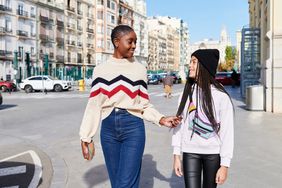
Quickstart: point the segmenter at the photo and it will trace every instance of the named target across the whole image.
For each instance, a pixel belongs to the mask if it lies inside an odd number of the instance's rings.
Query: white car
[[[59,80],[54,78],[50,76],[44,75],[37,75],[39,76],[35,76],[29,77],[24,80],[23,79],[21,84],[20,82],[20,88],[24,90],[28,93],[33,91],[36,90],[53,90],[57,92],[61,92],[63,90],[69,90],[71,87],[71,82],[63,80]]]

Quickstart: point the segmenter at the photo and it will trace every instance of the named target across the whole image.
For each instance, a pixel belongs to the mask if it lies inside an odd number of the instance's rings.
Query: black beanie
[[[219,60],[219,50],[215,49],[199,49],[192,53],[191,57],[193,56],[197,58],[200,64],[201,63],[213,77],[215,77],[216,72]]]

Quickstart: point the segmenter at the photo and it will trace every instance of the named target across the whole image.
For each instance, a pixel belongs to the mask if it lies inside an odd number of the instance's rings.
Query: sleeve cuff
[[[81,141],[89,143],[92,141],[92,138],[81,138],[80,137]]]
[[[173,150],[173,154],[176,155],[181,155],[181,151],[180,147],[175,146]]]
[[[231,159],[227,158],[221,157],[221,160],[220,165],[223,166],[230,167],[230,165]]]
[[[162,114],[159,114],[156,119],[158,120],[154,122],[154,123],[160,127],[163,126],[159,123],[161,119],[161,118],[166,117]]]

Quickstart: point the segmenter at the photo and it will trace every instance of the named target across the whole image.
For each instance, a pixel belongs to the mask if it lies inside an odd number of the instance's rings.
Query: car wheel
[[[8,88],[6,87],[8,86],[1,86],[0,89],[2,92],[6,92]]]
[[[25,92],[28,93],[32,92],[33,90],[32,86],[30,85],[26,85],[24,88]]]
[[[57,92],[61,92],[63,89],[61,85],[57,84],[54,86],[54,91]]]

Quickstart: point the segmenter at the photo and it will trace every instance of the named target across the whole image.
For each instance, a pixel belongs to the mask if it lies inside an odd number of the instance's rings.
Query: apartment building
[[[281,10],[282,6],[282,0],[249,0],[248,2],[249,4],[250,28],[259,29],[260,33],[260,37],[258,43],[260,43],[260,68],[261,76],[260,81],[264,88],[264,98],[265,110],[269,112],[280,113],[282,112],[282,84],[281,80],[282,70],[282,58],[281,54],[282,48],[282,23],[281,25],[282,14]]]
[[[90,0],[70,0],[65,2],[65,24],[66,22],[65,31],[65,63],[66,75],[71,75],[75,77],[74,79],[79,79],[83,77],[87,77],[91,76],[93,69],[95,65],[95,44],[94,40],[95,36],[94,28],[95,22],[95,2]]]
[[[38,50],[37,57],[38,61],[37,74],[48,74],[59,78],[63,78],[63,74],[62,70],[64,66],[64,32],[64,1],[62,0],[55,1],[49,0],[40,0],[36,2],[37,8],[37,31],[38,37],[37,44]]]
[[[188,62],[189,58],[188,49],[190,36],[189,35],[188,24],[181,19],[173,17],[165,16],[158,16],[154,18],[167,25],[174,29],[177,32],[173,35],[176,37],[177,37],[179,42],[178,43],[179,47],[176,48],[179,49],[179,55],[175,56],[176,57],[180,59],[178,60],[175,59],[175,61],[176,65],[174,66],[177,71],[179,71],[180,77],[181,75],[182,80],[186,80],[185,67],[185,66]]]
[[[147,64],[148,56],[148,31],[146,21],[147,19],[146,4],[145,0],[126,0],[126,1],[133,9],[133,21],[134,19],[133,25],[133,29],[134,29],[137,36],[137,41],[135,53],[134,55],[138,60],[140,62],[143,64]]]
[[[19,80],[26,77],[30,74],[31,67],[36,63],[36,56],[35,58],[36,50],[36,7],[33,1],[25,0],[27,1],[19,0],[5,0],[0,2],[0,77],[6,80],[17,79]],[[30,59],[31,64],[26,64],[25,60],[26,58]],[[14,66],[12,63],[14,60]]]
[[[96,54],[95,61],[96,59],[96,64],[99,64],[106,61],[113,52],[114,49],[111,40],[111,33],[114,27],[118,24],[119,12],[119,1],[117,0],[96,0],[96,32],[95,43],[96,45],[95,50]]]
[[[149,38],[148,51],[149,49],[148,66],[149,70],[156,70],[157,66],[160,70],[173,71],[178,71],[179,69],[180,55],[180,41],[181,43],[178,33],[178,31],[169,25],[163,22],[156,18],[149,18],[147,21],[149,34]],[[157,41],[157,45],[154,45],[155,41]],[[152,53],[157,53],[155,54],[150,54]]]

